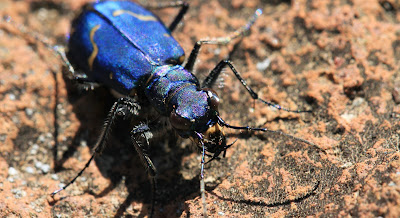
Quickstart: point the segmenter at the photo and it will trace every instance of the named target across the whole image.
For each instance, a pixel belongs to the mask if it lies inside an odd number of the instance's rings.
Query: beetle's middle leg
[[[230,60],[221,60],[217,65],[210,73],[205,79],[201,85],[202,88],[211,88],[212,86],[215,82],[225,66],[229,66],[229,67],[236,77],[251,96],[254,100],[257,100],[269,106],[282,110],[290,112],[301,113],[306,112],[310,112],[312,111],[304,110],[291,110],[287,108],[282,107],[279,105],[259,98],[257,93],[253,91],[253,90],[246,82],[241,76],[239,72],[236,69]]]
[[[225,45],[231,42],[233,39],[244,36],[250,29],[251,26],[255,23],[256,19],[260,16],[262,12],[261,9],[257,9],[255,13],[253,15],[249,20],[246,25],[243,26],[229,35],[224,37],[220,37],[212,39],[203,39],[196,42],[193,48],[185,66],[183,67],[190,72],[192,72],[195,63],[201,47],[204,44]]]

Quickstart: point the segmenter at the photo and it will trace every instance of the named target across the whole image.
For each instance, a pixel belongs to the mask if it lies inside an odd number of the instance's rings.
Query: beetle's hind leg
[[[149,9],[153,9],[157,10],[158,9],[171,8],[175,8],[180,7],[179,13],[176,16],[168,28],[172,33],[183,18],[187,11],[189,7],[189,4],[185,1],[177,1],[175,2],[165,2],[153,4],[144,5],[145,8]]]
[[[51,51],[54,55],[59,56],[62,61],[67,68],[68,72],[67,77],[68,78],[75,81],[79,84],[84,85],[85,89],[92,89],[98,86],[98,84],[94,82],[87,78],[86,74],[77,72],[67,58],[65,46],[61,45],[56,45],[51,42],[47,37],[35,31],[30,29],[24,25],[14,22],[10,16],[4,16],[1,21],[9,24],[16,29],[21,33],[26,36],[30,37],[44,45],[47,49]]]

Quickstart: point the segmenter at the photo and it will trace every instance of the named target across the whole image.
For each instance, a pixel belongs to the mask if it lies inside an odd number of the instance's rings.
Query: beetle
[[[67,67],[71,78],[81,84],[91,87],[102,85],[107,87],[124,97],[118,99],[110,109],[103,129],[94,148],[94,152],[82,170],[68,183],[62,188],[51,193],[52,196],[67,188],[84,172],[96,155],[101,153],[106,144],[106,140],[118,116],[134,120],[139,114],[143,101],[150,104],[161,116],[168,117],[171,126],[182,138],[190,138],[201,150],[200,192],[202,197],[203,215],[207,216],[205,196],[204,167],[206,163],[219,158],[233,144],[228,144],[222,128],[273,133],[283,135],[292,139],[315,146],[312,142],[281,132],[262,128],[230,125],[219,116],[218,107],[220,101],[216,92],[211,88],[224,68],[229,67],[235,76],[246,89],[253,99],[278,109],[298,113],[311,111],[290,110],[259,98],[257,94],[250,88],[229,59],[220,61],[201,84],[192,72],[202,44],[226,44],[246,33],[262,13],[261,9],[257,9],[254,14],[245,25],[228,36],[207,40],[200,40],[196,42],[184,66],[185,56],[184,51],[171,34],[188,10],[189,6],[186,2],[180,1],[173,3],[159,4],[156,8],[175,7],[180,7],[179,13],[168,27],[155,15],[148,10],[131,1],[102,1],[85,5],[80,14],[73,20],[67,53],[63,46],[53,46],[36,36],[44,44],[59,55]],[[152,123],[143,123],[132,128],[130,132],[132,142],[148,174],[152,187],[152,198],[150,216],[154,215],[154,210],[157,170],[148,154],[150,147],[147,136],[151,131]]]

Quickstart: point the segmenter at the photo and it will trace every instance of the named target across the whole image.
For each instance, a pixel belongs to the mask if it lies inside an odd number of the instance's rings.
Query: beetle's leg
[[[198,55],[200,49],[203,44],[225,45],[231,42],[233,39],[244,36],[249,30],[251,26],[255,23],[256,20],[262,13],[261,9],[257,9],[256,11],[246,24],[234,32],[229,35],[224,37],[220,37],[213,39],[203,39],[196,42],[193,49],[192,50],[187,62],[184,68],[190,72],[192,72],[194,65]]]
[[[97,87],[102,86],[98,83],[92,81],[94,80],[89,79],[86,74],[82,73],[77,73],[71,77],[67,78],[71,80],[76,83],[77,83],[79,88],[83,88],[85,90],[92,90]]]
[[[180,6],[181,6],[181,8],[178,14],[174,19],[172,23],[168,27],[171,32],[173,32],[176,27],[183,18],[183,17],[186,13],[189,7],[189,4],[187,2],[183,1]]]
[[[204,174],[205,156],[205,147],[203,143],[202,144],[202,149],[201,166],[201,173],[200,186],[200,190],[202,199],[203,209],[203,217],[206,218],[207,218],[207,208],[205,192],[205,183]]]
[[[157,173],[156,169],[150,158],[148,154],[149,146],[148,140],[150,137],[149,138],[150,128],[145,124],[140,124],[140,125],[134,128],[131,132],[131,139],[136,150],[139,155],[140,159],[146,170],[150,181],[151,183],[152,189],[151,202],[150,217],[152,217],[154,213],[155,196],[156,192],[156,181],[155,177]],[[139,138],[143,139],[145,140],[140,140]]]
[[[64,63],[66,67],[67,67],[70,74],[70,75],[67,76],[72,79],[78,80],[83,79],[84,76],[78,74],[73,67],[66,56],[65,49],[65,47],[61,45],[55,45],[45,36],[35,31],[30,29],[24,25],[14,22],[10,16],[5,16],[2,18],[4,22],[8,23],[13,27],[17,29],[18,31],[24,35],[31,37],[35,40],[43,44],[43,45],[57,56],[59,56]],[[92,87],[93,83],[94,85],[93,81],[88,81],[84,83],[86,84],[90,82]]]
[[[72,65],[69,61],[66,55],[64,46],[57,45],[53,46],[43,41],[41,41],[45,46],[60,56],[61,60],[63,61],[69,72],[70,73],[66,76],[70,79],[84,86],[84,89],[88,90],[89,89],[94,89],[94,88],[99,86],[99,84],[88,78],[86,74],[84,73],[75,71],[75,70]]]
[[[257,100],[269,106],[282,110],[290,112],[300,113],[307,112],[313,112],[309,110],[292,110],[282,107],[279,105],[259,98],[257,93],[254,92],[251,88],[241,76],[240,74],[233,65],[230,60],[221,60],[217,65],[210,73],[205,79],[202,84],[202,88],[211,88],[211,87],[215,82],[225,66],[228,65],[236,77],[245,88],[254,100]]]
[[[51,196],[53,196],[59,192],[66,189],[69,186],[74,183],[77,178],[84,172],[96,155],[102,152],[106,144],[106,140],[111,131],[113,124],[118,116],[128,117],[134,115],[138,115],[138,111],[140,107],[133,99],[129,98],[120,98],[114,104],[109,112],[102,131],[100,135],[94,148],[94,151],[91,157],[87,162],[82,170],[69,182],[62,188],[51,193]]]
[[[57,45],[53,46],[42,41],[48,48],[60,56],[61,59],[64,63],[67,68],[69,73],[67,76],[70,79],[81,85],[83,85],[84,89],[89,90],[87,89],[92,89],[92,90],[96,87],[100,86],[100,85],[87,77],[87,75],[81,72],[77,72],[73,67],[66,56],[65,50],[64,46]]]
[[[153,5],[144,5],[145,8],[151,9],[155,9],[174,8],[179,7],[181,8],[179,12],[176,16],[173,21],[169,26],[168,28],[172,33],[176,27],[182,19],[183,17],[186,13],[189,7],[189,4],[185,1],[177,1],[175,2],[167,2],[157,3]]]
[[[82,77],[82,76],[78,75],[80,74],[75,73],[75,70],[72,65],[69,61],[67,57],[66,58],[65,48],[64,46],[56,45],[54,46],[43,41],[41,41],[47,48],[53,51],[60,56],[61,59],[64,63],[66,67],[67,67],[70,74],[69,77],[73,79],[75,78]]]
[[[201,162],[200,181],[200,191],[202,200],[203,208],[203,217],[206,218],[207,216],[207,208],[205,192],[205,187],[204,172],[205,164],[206,164],[205,160],[205,156],[207,156],[204,143],[203,140],[203,135],[197,132],[195,133],[198,139],[199,143],[198,145],[202,151]]]

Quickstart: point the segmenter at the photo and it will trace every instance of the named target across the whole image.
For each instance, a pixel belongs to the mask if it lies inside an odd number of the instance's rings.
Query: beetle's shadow
[[[97,156],[91,164],[96,164],[103,177],[107,178],[110,182],[108,186],[100,188],[100,190],[93,191],[90,186],[86,192],[98,197],[106,196],[115,189],[127,190],[128,195],[115,213],[116,218],[122,216],[129,206],[134,202],[142,202],[148,205],[141,212],[140,216],[148,215],[151,201],[151,187],[147,174],[131,141],[130,136],[131,127],[129,123],[123,119],[119,119],[115,123],[111,133],[107,140],[107,144],[102,154]],[[183,149],[178,146],[180,141],[176,135],[171,130],[170,134],[166,134],[166,137],[152,143],[150,147],[150,156],[158,170],[156,200],[155,210],[156,214],[163,205],[168,203],[171,208],[171,202],[175,202],[173,206],[173,211],[184,210],[181,205],[187,199],[199,196],[199,180],[197,175],[190,180],[183,178],[180,169],[183,157],[191,154],[194,152],[192,148],[187,148]],[[73,138],[70,142],[66,151],[59,157],[55,156],[55,172],[66,170],[63,166],[66,161],[74,156],[83,140],[87,143],[92,152],[94,146],[101,131],[105,120],[109,111],[116,99],[110,93],[106,88],[100,87],[87,92],[77,88],[75,82],[64,78],[67,88],[68,104],[73,104],[73,112],[79,121],[80,126]],[[55,151],[52,153],[57,155],[60,145],[54,147]],[[59,116],[58,123],[63,122],[63,118]],[[94,180],[97,178],[90,178]]]

